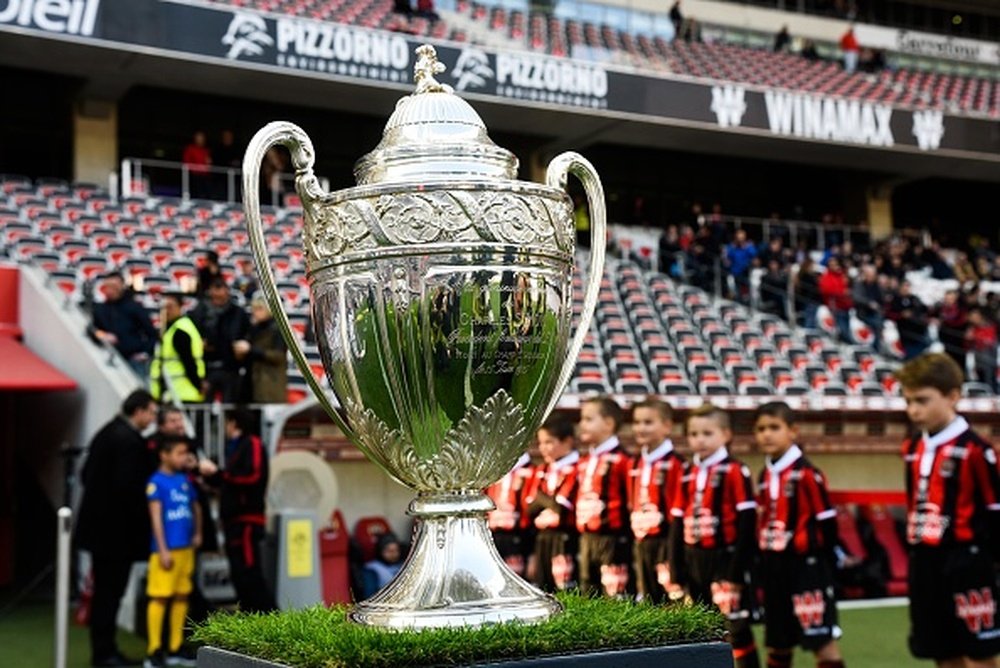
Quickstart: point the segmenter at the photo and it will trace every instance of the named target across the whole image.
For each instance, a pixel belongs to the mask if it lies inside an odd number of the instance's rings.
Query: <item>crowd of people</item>
[[[194,581],[198,553],[224,551],[229,563],[230,576],[241,610],[266,611],[277,607],[262,574],[260,546],[265,524],[265,494],[268,477],[267,449],[253,432],[254,418],[248,410],[232,410],[225,415],[225,460],[221,466],[198,456],[198,448],[180,409],[160,405],[147,390],[136,390],[123,401],[121,412],[92,438],[81,474],[83,490],[75,536],[76,546],[90,554],[93,592],[89,614],[92,666],[135,666],[141,662],[122,655],[116,642],[117,614],[134,562],[149,561],[146,592],[149,599],[146,612],[148,652],[143,665],[150,668],[172,665],[195,665],[193,652],[182,643],[187,618],[203,619],[210,607]],[[210,497],[217,497],[223,539],[220,545],[209,502]],[[156,425],[153,436],[145,435]]]
[[[709,402],[687,414],[685,433],[691,459],[682,458],[671,439],[674,415],[669,404],[654,397],[633,405],[631,432],[639,453],[628,455],[619,439],[625,413],[611,397],[592,397],[582,402],[577,426],[560,413],[548,418],[536,436],[543,462],[534,466],[524,457],[503,480],[487,489],[497,508],[488,516],[498,549],[510,567],[549,593],[574,588],[588,595],[638,599],[663,606],[687,599],[717,607],[724,614],[736,668],[761,666],[750,625],[763,617],[767,667],[789,667],[797,645],[813,653],[820,668],[843,667],[835,592],[836,571],[858,564],[839,544],[837,512],[830,502],[824,474],[806,457],[793,410],[783,402],[764,403],[755,412],[751,428],[755,445],[766,456],[764,468],[754,480],[748,467],[728,453],[733,436],[727,412]],[[995,452],[955,411],[963,380],[961,368],[944,353],[926,353],[907,363],[897,374],[915,432],[903,445],[908,501],[906,537],[910,547],[910,649],[914,656],[949,666],[991,665],[1000,648],[1000,636],[992,614],[975,618],[968,600],[996,601],[993,561],[1000,552],[1000,481]]]
[[[997,390],[997,333],[1000,322],[1000,293],[983,290],[982,283],[1000,279],[1000,258],[984,239],[974,239],[969,251],[945,251],[936,243],[924,244],[902,235],[869,244],[864,233],[843,241],[828,233],[829,244],[817,260],[804,241],[792,248],[787,230],[776,217],[772,222],[770,236],[759,245],[749,238],[745,230],[728,226],[717,203],[707,216],[696,206],[695,224],[669,225],[659,241],[659,269],[680,280],[749,304],[754,301],[761,311],[794,321],[809,329],[822,325],[819,316],[824,306],[832,317],[837,335],[844,343],[866,344],[881,352],[889,352],[883,335],[886,321],[894,322],[904,360],[912,359],[936,342],[967,372],[967,379],[983,382]],[[925,303],[915,294],[908,276],[912,271],[933,279],[956,280],[959,288],[947,292],[939,303]],[[864,324],[870,336],[865,340],[859,340],[853,318]],[[758,268],[761,273],[756,295],[751,295],[751,273]]]
[[[252,268],[246,267],[231,286],[221,272],[218,255],[209,250],[199,271],[195,307],[185,312],[185,303],[190,295],[174,292],[161,294],[160,331],[154,327],[148,314],[126,285],[124,277],[118,273],[105,274],[101,283],[104,300],[94,304],[91,334],[97,341],[112,346],[127,359],[134,370],[144,381],[148,378],[154,398],[159,400],[169,398],[185,403],[211,402],[217,399],[227,403],[274,403],[287,401],[287,348],[265,301],[258,291]]]

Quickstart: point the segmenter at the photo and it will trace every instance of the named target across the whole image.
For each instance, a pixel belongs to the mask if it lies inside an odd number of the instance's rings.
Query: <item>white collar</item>
[[[521,456],[514,465],[511,470],[512,472],[524,467],[530,463],[531,459],[529,453],[525,452]]]
[[[931,437],[927,432],[923,432],[923,439],[925,448],[930,449],[935,449],[945,443],[950,442],[969,429],[969,424],[965,418],[961,416],[956,416],[954,420],[943,429]]]
[[[937,448],[942,445],[953,440],[969,429],[969,425],[963,416],[956,416],[954,420],[932,437],[924,431],[922,437],[924,448],[919,465],[920,476],[925,478],[929,477],[932,471]]]
[[[728,456],[728,450],[724,445],[705,459],[701,459],[697,454],[693,458],[694,464],[700,468],[706,468],[711,466],[720,462]]]
[[[654,450],[651,452],[646,452],[645,448],[643,449],[642,456],[644,463],[650,464],[660,460],[668,454],[673,451],[674,447],[671,439],[667,438]]]
[[[619,444],[619,440],[617,436],[612,436],[597,446],[592,448],[589,453],[592,456],[598,456],[606,453],[616,448]]]
[[[550,468],[557,470],[570,466],[578,462],[580,457],[579,451],[573,450],[561,458],[550,464]]]
[[[765,465],[769,472],[773,474],[779,474],[790,466],[802,456],[802,450],[794,443],[776,462],[772,462],[771,456],[765,457]]]
[[[765,458],[765,463],[768,474],[768,493],[771,500],[775,501],[779,498],[780,492],[780,476],[781,472],[787,469],[796,461],[802,457],[802,450],[794,443],[777,461],[772,463],[770,456]]]

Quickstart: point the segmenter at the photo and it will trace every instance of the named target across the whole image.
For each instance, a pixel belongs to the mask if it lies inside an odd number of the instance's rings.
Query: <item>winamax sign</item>
[[[718,128],[727,132],[766,134],[793,139],[893,150],[908,149],[1000,161],[1000,133],[994,121],[833,97],[651,75],[618,69],[597,63],[524,52],[486,50],[475,45],[437,43],[438,55],[448,70],[439,78],[460,93],[505,99],[519,105],[555,107],[578,113],[598,112],[610,118]],[[192,0],[0,0],[0,32],[10,30],[130,51],[137,47],[166,58],[177,56],[285,73],[353,80],[366,85],[403,87],[411,82],[415,48],[423,41],[408,35],[203,3]]]
[[[898,111],[889,105],[862,102],[854,100],[768,90],[763,93],[768,128],[772,134],[811,140],[830,141],[890,148],[898,143],[893,130],[893,113],[909,114],[912,120],[912,135],[919,149],[926,151],[939,149],[945,132],[944,113],[934,110]],[[710,107],[720,128],[741,127],[747,108],[747,91],[743,86],[713,86]]]

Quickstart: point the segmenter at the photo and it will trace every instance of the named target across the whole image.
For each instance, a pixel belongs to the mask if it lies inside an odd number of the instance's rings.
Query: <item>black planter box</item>
[[[716,642],[712,643],[700,643],[570,654],[561,656],[472,664],[476,668],[648,668],[654,666],[669,666],[673,668],[732,668],[733,663],[731,647],[728,643]],[[197,668],[288,668],[285,664],[274,663],[211,647],[203,647],[198,651]]]

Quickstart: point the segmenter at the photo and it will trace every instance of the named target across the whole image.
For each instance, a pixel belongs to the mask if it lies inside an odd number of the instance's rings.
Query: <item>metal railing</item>
[[[207,199],[232,203],[242,202],[242,170],[236,167],[194,166],[187,163],[147,158],[127,157],[122,159],[120,167],[120,190],[122,198],[152,195],[177,196],[185,200],[196,199]],[[275,175],[278,188],[270,188],[270,205],[277,207],[283,205],[283,195],[295,193],[295,172],[280,172]],[[324,190],[329,190],[329,180],[321,177],[320,183]]]

